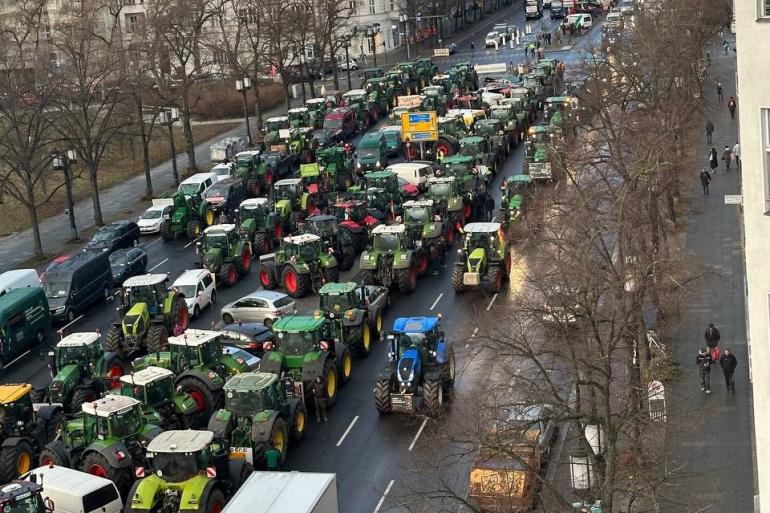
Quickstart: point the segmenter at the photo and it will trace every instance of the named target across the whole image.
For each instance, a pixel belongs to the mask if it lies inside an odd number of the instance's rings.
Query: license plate
[[[400,412],[405,412],[410,413],[414,411],[414,399],[413,395],[407,394],[391,394],[391,407],[393,411]]]
[[[234,460],[243,459],[248,463],[253,464],[253,452],[251,448],[247,447],[231,447],[230,451],[229,458]]]
[[[480,273],[470,273],[466,272],[463,276],[463,285],[476,286],[480,284]]]

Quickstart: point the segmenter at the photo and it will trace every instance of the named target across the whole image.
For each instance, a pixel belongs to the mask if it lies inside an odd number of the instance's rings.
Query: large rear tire
[[[248,275],[250,273],[252,265],[252,253],[250,248],[248,244],[244,244],[242,248],[241,254],[238,267],[238,272],[241,277]]]
[[[331,358],[327,358],[323,369],[324,389],[324,393],[328,408],[333,406],[337,399],[339,388],[339,382],[337,372]]]
[[[186,234],[188,239],[195,239],[199,237],[202,231],[200,222],[196,220],[192,220],[187,222],[186,229]]]
[[[374,392],[375,406],[377,410],[380,414],[388,414],[392,412],[390,394],[390,380],[378,380],[375,384]]]
[[[233,286],[237,283],[238,279],[238,272],[234,264],[230,263],[225,263],[222,267],[219,274],[219,280],[227,286]]]
[[[445,405],[444,398],[444,390],[441,379],[435,380],[428,380],[426,379],[423,384],[423,390],[424,404],[427,414],[434,417],[440,415]]]
[[[82,388],[74,391],[70,402],[69,411],[77,414],[81,412],[82,406],[84,404],[94,402],[100,397],[92,388]]]
[[[107,352],[123,353],[124,349],[123,338],[122,332],[120,327],[116,325],[112,325],[108,330],[106,340],[106,348]]]
[[[300,441],[304,436],[306,431],[306,427],[307,415],[304,407],[302,404],[298,404],[293,416],[292,423],[291,436],[292,440],[296,441]]]
[[[351,353],[357,358],[364,358],[370,354],[375,335],[374,334],[375,331],[372,326],[368,316],[364,316],[362,323],[356,333],[356,337],[350,341],[349,346]]]
[[[403,294],[407,294],[412,292],[416,289],[418,272],[416,267],[413,263],[408,269],[399,269],[394,272],[395,276],[395,280],[397,284],[399,292]]]
[[[223,398],[221,394],[215,394],[205,383],[194,377],[188,376],[183,378],[177,383],[182,392],[189,394],[196,403],[197,408],[190,422],[195,426],[204,426],[210,418],[212,413],[223,406]]]
[[[162,351],[168,348],[168,332],[165,326],[159,326],[151,326],[148,331],[146,343],[146,348],[148,353],[154,353]]]
[[[351,245],[343,245],[340,254],[339,265],[339,269],[344,270],[348,270],[352,268],[355,262],[356,255],[355,248]]]
[[[27,472],[32,469],[34,458],[33,447],[27,440],[21,440],[15,445],[0,448],[0,477],[2,477],[4,484],[8,482],[22,474]]]
[[[226,500],[224,494],[219,488],[215,488],[210,491],[207,498],[203,509],[201,513],[220,513],[224,508]]]
[[[66,446],[62,440],[56,440],[51,442],[42,448],[39,459],[39,464],[42,466],[56,465],[66,467],[71,467],[71,460]]]
[[[363,269],[360,273],[361,285],[372,285],[376,284],[374,273],[369,269]]]
[[[171,225],[170,221],[166,220],[161,223],[160,228],[160,235],[164,241],[169,241],[174,239],[174,235],[171,229]]]
[[[331,267],[328,267],[322,270],[323,278],[325,283],[335,283],[339,281],[339,269],[336,265]]]
[[[260,268],[260,282],[263,288],[267,290],[273,290],[277,288],[279,284],[276,279],[275,267],[271,264],[272,265],[267,265],[263,263]]]
[[[253,244],[254,256],[258,256],[262,254],[270,253],[270,247],[269,242],[265,234],[260,232],[255,234]]]
[[[488,270],[489,285],[491,293],[499,293],[502,289],[503,284],[504,280],[504,274],[500,266],[496,265],[491,265]]]
[[[298,273],[294,267],[290,265],[286,265],[283,269],[282,274],[282,286],[288,295],[294,298],[301,298],[308,294],[310,290],[310,275],[306,274]]]
[[[104,456],[97,452],[91,452],[84,458],[81,469],[85,473],[112,480],[124,500],[128,495],[133,479],[130,467],[120,468],[116,468],[110,465]]]
[[[464,275],[466,267],[464,262],[459,262],[454,265],[452,273],[451,282],[453,290],[457,293],[465,291],[466,287],[464,283]]]
[[[352,355],[348,347],[344,344],[338,344],[337,355],[339,384],[344,387],[350,380],[352,374],[353,362]]]

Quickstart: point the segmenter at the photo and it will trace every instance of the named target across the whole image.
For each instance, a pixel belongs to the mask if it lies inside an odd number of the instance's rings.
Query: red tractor
[[[360,200],[347,200],[343,201],[339,201],[333,205],[333,212],[339,223],[339,230],[348,230],[357,252],[365,250],[371,239],[371,232],[375,227],[381,223],[378,219],[369,214],[365,203]]]

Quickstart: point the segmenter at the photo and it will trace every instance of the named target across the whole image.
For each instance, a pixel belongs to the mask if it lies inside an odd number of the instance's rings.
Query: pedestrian
[[[486,192],[483,188],[479,188],[475,197],[474,206],[474,218],[479,220],[483,218],[484,214],[484,206],[486,202]]]
[[[711,55],[710,51],[707,50],[706,55],[707,63],[707,67],[710,67],[711,63]]]
[[[267,471],[278,471],[280,463],[281,457],[281,452],[279,451],[274,443],[272,443],[269,448],[264,453],[265,462]]]
[[[487,222],[491,222],[493,218],[495,206],[495,201],[491,194],[487,194],[484,205],[485,214],[485,218]]]
[[[563,32],[561,27],[558,27],[555,31],[557,45],[561,45],[562,39],[562,32]]]
[[[473,40],[470,44],[470,48],[473,53],[475,50],[475,46]]]
[[[709,323],[708,327],[704,334],[704,338],[708,347],[710,351],[717,347],[721,339],[721,334],[718,330],[713,323]]]
[[[704,195],[709,196],[709,184],[711,180],[711,176],[709,172],[704,167],[700,174],[700,178],[704,193]]]
[[[218,221],[219,224],[227,224],[228,222],[228,220],[226,212],[223,209],[220,213]]]
[[[702,385],[702,390],[709,394],[711,393],[710,388],[710,376],[712,359],[710,354],[706,348],[701,348],[696,358],[696,364],[700,374]]]
[[[538,62],[544,58],[544,49],[542,48],[538,48],[537,53],[538,51]]]
[[[725,55],[727,55],[729,51],[729,43],[725,40],[724,39],[722,46],[723,46]]]
[[[709,153],[709,166],[715,176],[716,172],[717,174],[718,163],[718,159],[716,150],[713,146]]]
[[[551,44],[552,39],[552,35],[549,31],[545,33],[546,45],[550,46]]]
[[[737,107],[734,97],[731,96],[728,101],[728,102],[727,106],[731,116],[731,119],[735,119],[736,105]]]
[[[723,151],[722,159],[724,162],[726,171],[729,171],[732,158],[732,153],[729,147],[730,146],[725,146],[725,147]]]
[[[509,65],[509,73],[513,74],[515,71],[514,65],[512,60],[511,62],[510,60]]]
[[[325,387],[321,377],[316,377],[312,386],[312,392],[314,399],[315,413],[317,422],[320,422],[322,417],[324,421],[327,421],[327,403],[325,395]]]
[[[712,122],[709,118],[707,118],[705,130],[706,130],[707,142],[707,144],[712,144],[712,137],[714,129],[714,126]]]
[[[721,357],[719,362],[725,378],[725,382],[728,390],[735,394],[734,374],[737,364],[737,360],[728,347]]]
[[[518,63],[518,74],[519,76],[523,76],[524,74],[524,67],[522,63]]]
[[[717,92],[719,101],[722,102],[723,100],[723,93],[724,93],[722,85],[720,81],[717,85]]]
[[[732,152],[736,162],[736,166],[739,168],[741,167],[740,152],[740,145],[738,141],[737,140],[732,150]]]

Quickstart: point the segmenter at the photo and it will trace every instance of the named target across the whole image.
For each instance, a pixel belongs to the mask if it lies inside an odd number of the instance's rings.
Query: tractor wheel
[[[270,252],[270,244],[268,239],[264,233],[256,233],[254,237],[253,247],[255,252],[255,256],[258,256],[262,254],[266,254]]]
[[[388,414],[392,412],[390,394],[391,396],[390,385],[390,380],[378,380],[375,384],[374,392],[375,404],[378,413],[383,414]]]
[[[278,287],[278,283],[276,277],[275,269],[274,265],[267,265],[263,263],[260,267],[260,272],[259,276],[262,287],[267,290],[273,290]]]
[[[263,180],[264,179],[265,186],[269,189],[273,185],[274,181],[274,172],[272,168],[266,169]]]
[[[403,294],[411,293],[416,289],[418,272],[417,268],[413,263],[408,269],[399,269],[395,271],[395,280],[398,286],[399,292]]]
[[[269,445],[270,445],[280,452],[281,456],[279,461],[279,465],[284,463],[285,461],[288,450],[288,444],[289,440],[287,427],[283,418],[277,417],[274,421],[272,426]],[[265,447],[266,450],[269,447]]]
[[[203,425],[210,419],[212,413],[222,407],[222,399],[221,394],[214,394],[205,383],[194,377],[189,376],[183,378],[177,383],[182,392],[189,394],[196,403],[196,413],[193,414],[192,424],[196,426]]]
[[[128,500],[127,499],[126,504],[122,511],[125,513],[145,513],[148,511],[145,509],[134,509],[132,506],[132,501],[129,499],[136,496],[139,486],[142,480],[138,479],[134,481],[127,496]]]
[[[215,411],[209,419],[207,426],[207,430],[212,432],[217,439],[229,439],[235,426],[236,422],[234,416],[227,416],[228,421],[223,421],[217,418],[217,412]]]
[[[362,269],[360,275],[361,285],[372,285],[376,284],[374,273],[369,269]]]
[[[276,241],[280,241],[283,237],[284,228],[282,220],[280,218],[276,218],[273,228],[272,238],[276,240]],[[270,237],[268,237],[268,243],[270,243]]]
[[[192,220],[187,222],[186,229],[186,234],[188,239],[197,239],[200,235],[202,230],[200,222],[196,220]]]
[[[53,441],[56,437],[61,426],[64,417],[64,413],[62,409],[58,408],[51,416],[46,423],[46,439],[49,441]]]
[[[33,446],[26,440],[19,440],[16,445],[4,447],[0,450],[0,476],[6,483],[24,473],[28,472],[33,467]]]
[[[431,416],[437,416],[442,412],[444,405],[444,389],[441,379],[435,380],[428,380],[426,379],[423,384],[423,390],[424,404],[427,414]]]
[[[286,265],[283,269],[282,274],[282,286],[289,296],[296,298],[304,297],[310,291],[310,275],[298,273],[294,267],[290,265]]]
[[[324,384],[324,393],[327,403],[327,407],[331,407],[336,401],[338,393],[338,378],[337,371],[331,359],[332,358],[327,358],[323,368]]]
[[[430,264],[430,254],[428,250],[424,246],[419,249],[416,252],[417,270],[419,275],[424,275],[428,271]]]
[[[112,467],[103,455],[97,452],[90,452],[84,459],[82,465],[82,471],[92,475],[105,478],[113,481],[122,497],[126,497],[130,489],[133,478],[130,467],[120,468],[120,469]]]
[[[463,215],[465,219],[471,219],[473,212],[473,206],[471,201],[466,198],[467,199],[463,199]]]
[[[374,331],[368,316],[365,316],[358,331],[357,329],[355,339],[349,342],[350,352],[357,358],[362,358],[368,356],[371,351],[371,347],[374,339],[373,335]]]
[[[451,283],[454,290],[457,293],[465,291],[466,287],[464,283],[464,275],[466,267],[464,262],[457,262],[453,268],[451,279]]]
[[[374,340],[381,338],[382,329],[384,324],[382,311],[378,311],[376,315],[374,320],[371,324],[372,334],[374,338],[372,339]],[[390,303],[390,299],[388,299],[388,304]]]
[[[221,489],[211,487],[203,500],[199,509],[195,510],[195,513],[220,513],[224,508],[226,501],[225,495]]]
[[[227,263],[222,266],[218,277],[220,281],[227,286],[232,286],[236,284],[238,280],[238,272],[234,264],[230,263]]]
[[[348,270],[352,268],[355,262],[356,255],[354,247],[351,245],[344,245],[340,253],[339,263],[339,269],[344,270]]]
[[[246,189],[249,197],[259,197],[261,194],[261,188],[260,183],[258,179],[249,179],[246,183]]]
[[[503,277],[505,281],[509,281],[510,279],[510,275],[512,267],[512,261],[511,256],[509,251],[507,251],[504,260],[503,271],[504,269],[504,277]]]
[[[92,388],[83,388],[74,390],[69,406],[72,413],[79,413],[83,404],[94,402],[100,397]]]
[[[298,404],[293,416],[292,422],[291,435],[291,439],[295,441],[300,441],[304,437],[306,430],[306,421],[307,417],[305,409],[302,404]]]
[[[213,210],[209,207],[207,207],[202,217],[202,221],[206,228],[207,227],[212,226],[215,222],[215,218]]]
[[[340,386],[344,386],[351,380],[353,361],[351,353],[348,347],[344,344],[337,344],[337,361],[338,367],[337,372]]]
[[[160,235],[164,241],[169,241],[174,239],[174,235],[171,229],[171,224],[168,220],[162,222],[160,226]]]
[[[445,157],[449,156],[453,154],[453,147],[446,139],[440,138],[436,143],[434,148],[434,152],[437,156],[440,151],[443,155]]]
[[[506,220],[506,211],[503,209],[499,209],[495,217],[495,222],[502,224],[504,224]]]
[[[453,347],[449,346],[446,351],[447,359],[446,363],[441,366],[441,377],[445,395],[454,387],[455,377],[455,357]]]
[[[339,268],[336,266],[333,266],[322,269],[322,277],[325,283],[333,283],[339,281]]]
[[[119,353],[123,352],[124,348],[123,341],[123,336],[121,331],[121,327],[116,325],[112,325],[108,330],[106,340],[106,348],[107,352],[112,352]]]
[[[155,353],[168,349],[168,332],[165,326],[151,326],[148,331],[146,342],[146,348],[148,353]]]
[[[252,263],[252,254],[251,250],[247,244],[244,244],[241,253],[240,264],[238,269],[240,276],[245,276],[249,274],[251,269]]]
[[[452,248],[454,245],[456,237],[456,226],[452,223],[448,226],[445,239],[447,248]]]
[[[39,466],[50,466],[51,464],[66,467],[70,467],[71,463],[69,453],[63,441],[59,440],[56,440],[51,442],[42,448],[39,459]]]
[[[504,279],[504,275],[503,271],[499,265],[491,265],[488,270],[488,274],[490,290],[493,293],[497,293],[501,291],[503,286]]]

